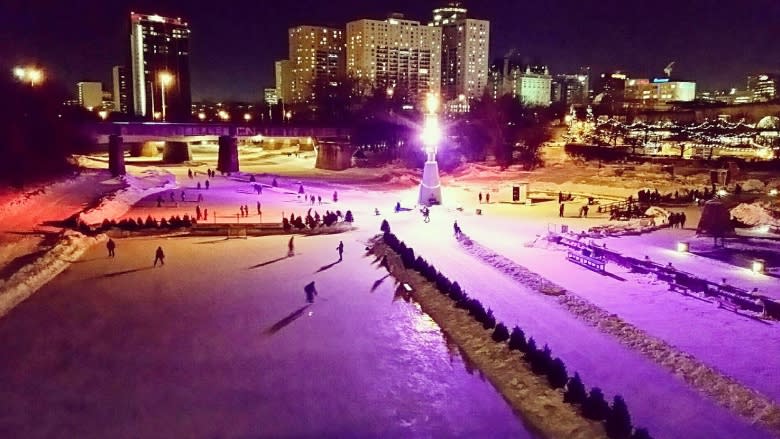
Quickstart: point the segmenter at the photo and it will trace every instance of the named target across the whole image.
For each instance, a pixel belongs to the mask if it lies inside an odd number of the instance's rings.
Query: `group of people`
[[[207,222],[208,218],[208,209],[206,208],[202,210],[201,211],[200,205],[196,205],[196,217],[198,221],[202,220]]]
[[[486,192],[484,198],[486,203],[489,204],[490,202],[490,194]],[[480,191],[478,195],[479,203],[482,204],[483,200],[483,195]]]
[[[314,298],[318,295],[315,285],[315,281],[313,281],[304,286],[304,290],[306,301],[310,304],[314,302]],[[291,236],[288,242],[288,257],[291,257],[295,255],[295,251],[294,236]],[[343,241],[339,241],[339,243],[336,249],[338,253],[339,257],[338,261],[341,262],[343,259],[344,246]]]
[[[686,216],[684,212],[678,213],[671,213],[668,218],[669,223],[670,227],[675,228],[684,228],[686,220]]]

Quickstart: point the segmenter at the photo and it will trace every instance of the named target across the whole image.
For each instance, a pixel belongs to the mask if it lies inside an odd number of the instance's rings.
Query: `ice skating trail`
[[[397,298],[393,280],[364,256],[364,244],[351,235],[296,238],[297,256],[286,258],[286,236],[229,240],[217,238],[143,238],[117,240],[116,259],[107,258],[104,246],[93,247],[83,258],[0,321],[0,373],[0,429],[5,437],[111,437],[115,438],[312,437],[533,437],[494,389],[460,358],[456,347],[448,345],[437,325],[414,305]],[[312,305],[305,303],[303,287],[313,279],[319,294]],[[154,250],[160,244],[167,254],[165,267],[152,268]],[[345,241],[344,261],[336,264],[338,241]]]

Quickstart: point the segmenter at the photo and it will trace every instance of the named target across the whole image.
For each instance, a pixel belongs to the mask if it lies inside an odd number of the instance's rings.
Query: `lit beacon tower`
[[[426,102],[426,112],[422,131],[421,138],[427,157],[423,172],[423,177],[421,183],[418,204],[423,205],[442,204],[442,199],[440,181],[438,167],[436,160],[437,149],[442,137],[442,132],[439,122],[437,113],[439,105],[439,98],[434,94],[428,94]]]

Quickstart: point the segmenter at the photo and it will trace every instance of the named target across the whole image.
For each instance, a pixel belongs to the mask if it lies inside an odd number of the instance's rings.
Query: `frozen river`
[[[396,298],[394,282],[363,256],[364,246],[352,235],[296,239],[298,255],[287,259],[285,236],[227,241],[217,238],[119,240],[116,260],[106,259],[104,248],[96,248],[0,321],[0,437],[200,437],[204,438],[263,437],[533,437],[492,386],[469,368],[454,348],[448,345],[437,326],[414,306]],[[304,302],[303,286],[314,279],[320,294],[311,306]],[[162,244],[167,256],[164,268],[151,268],[155,247]],[[345,238],[345,259],[340,264],[334,247]]]

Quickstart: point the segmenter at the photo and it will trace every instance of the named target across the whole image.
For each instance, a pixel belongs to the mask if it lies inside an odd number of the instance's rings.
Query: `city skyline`
[[[345,27],[348,21],[364,18],[384,19],[391,10],[403,13],[409,18],[427,23],[432,19],[432,10],[443,2],[398,0],[376,4],[341,0],[325,4],[308,0],[299,1],[295,10],[276,5],[261,5],[245,1],[232,2],[229,8],[170,0],[101,2],[85,0],[81,8],[60,4],[47,5],[12,2],[1,6],[0,17],[14,17],[0,27],[0,52],[9,63],[35,63],[45,68],[52,77],[75,89],[76,82],[99,80],[109,89],[112,66],[125,62],[127,42],[127,17],[130,11],[184,18],[192,28],[192,48],[191,61],[193,99],[261,101],[264,88],[274,84],[274,62],[286,55],[288,28],[300,25],[319,25]],[[470,16],[491,21],[491,59],[499,57],[515,47],[521,54],[541,59],[553,73],[573,73],[581,65],[591,65],[593,73],[620,68],[639,77],[661,75],[663,67],[676,60],[675,75],[698,81],[703,89],[745,87],[747,74],[780,70],[780,47],[771,44],[772,20],[780,14],[780,4],[767,0],[754,0],[747,6],[732,2],[726,5],[704,0],[696,0],[665,9],[649,2],[636,4],[629,10],[617,2],[608,1],[590,5],[568,0],[560,0],[543,4],[518,4],[494,1],[465,3]]]

